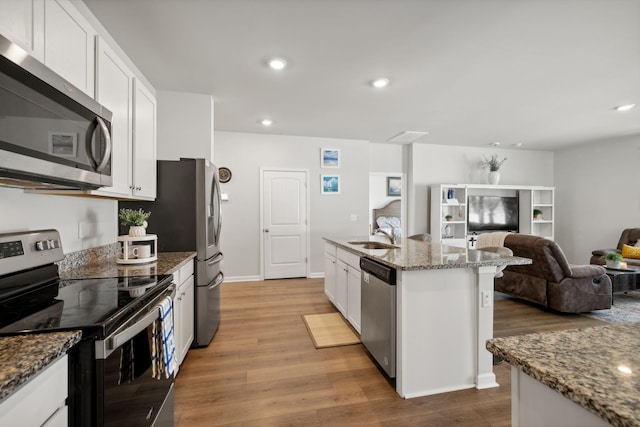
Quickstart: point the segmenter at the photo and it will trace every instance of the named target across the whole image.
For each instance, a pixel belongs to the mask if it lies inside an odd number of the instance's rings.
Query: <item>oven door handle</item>
[[[99,340],[95,342],[96,352],[96,359],[105,359],[116,349],[128,341],[132,339],[139,333],[147,328],[156,320],[160,318],[160,307],[153,309],[138,321],[121,332],[115,334],[103,340]]]

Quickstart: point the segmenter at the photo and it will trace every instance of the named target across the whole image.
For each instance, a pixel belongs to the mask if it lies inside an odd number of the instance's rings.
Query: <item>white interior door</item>
[[[262,223],[264,279],[307,277],[307,242],[308,238],[307,209],[307,171],[263,170],[263,208]]]

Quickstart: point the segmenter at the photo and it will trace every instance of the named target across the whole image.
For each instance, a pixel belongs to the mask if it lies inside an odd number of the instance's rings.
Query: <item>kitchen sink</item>
[[[375,241],[353,241],[348,243],[355,246],[358,246],[364,249],[396,249],[400,247],[398,246],[389,244],[381,242]]]

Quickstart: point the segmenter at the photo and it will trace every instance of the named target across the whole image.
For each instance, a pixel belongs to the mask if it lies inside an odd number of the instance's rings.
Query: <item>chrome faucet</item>
[[[374,234],[380,233],[384,235],[389,239],[391,244],[395,245],[396,243],[395,237],[393,232],[393,228],[391,233],[386,232],[386,231],[379,228],[377,228],[374,232]]]

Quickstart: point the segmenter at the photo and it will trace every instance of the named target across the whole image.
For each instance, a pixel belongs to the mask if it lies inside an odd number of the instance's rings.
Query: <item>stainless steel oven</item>
[[[167,377],[161,374],[159,378],[152,376],[152,353],[149,336],[149,327],[160,318],[158,305],[166,296],[175,297],[175,288],[172,284],[167,290],[151,301],[132,318],[110,335],[95,342],[95,350],[98,406],[100,410],[97,415],[99,425],[119,427],[150,426],[158,427],[173,426],[174,417],[173,410],[173,376]]]
[[[69,395],[67,400],[70,426],[118,426],[149,426],[160,427],[173,425],[173,393],[174,373],[153,375],[154,354],[159,352],[150,341],[151,326],[160,316],[160,304],[176,294],[172,275],[152,275],[132,277],[114,277],[61,280],[55,262],[63,258],[59,234],[54,229],[41,231],[0,234],[0,335],[20,333],[39,333],[61,330],[82,330],[82,340],[69,351]]]

